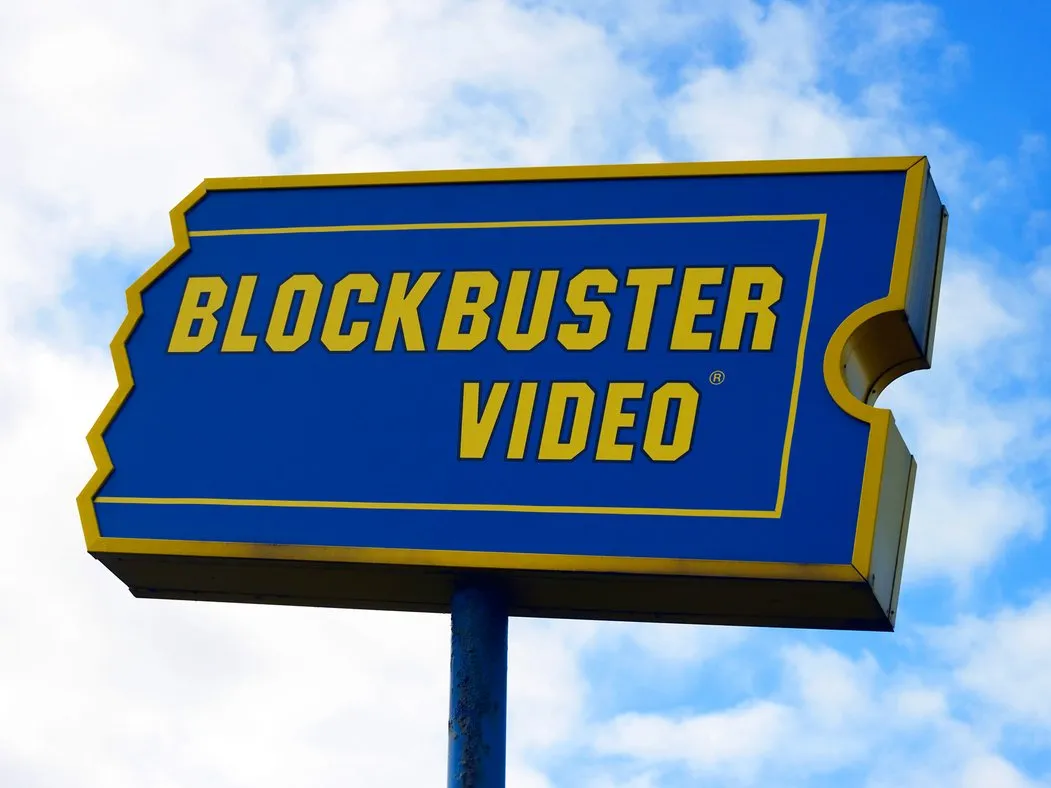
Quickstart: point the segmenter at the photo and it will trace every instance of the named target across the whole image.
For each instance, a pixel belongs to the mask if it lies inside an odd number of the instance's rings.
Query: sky
[[[923,3],[718,0],[179,0],[0,0],[0,653],[0,785],[18,788],[441,786],[445,779],[449,644],[447,616],[137,600],[86,552],[73,500],[94,469],[83,437],[117,384],[106,345],[125,313],[124,288],[172,245],[167,211],[205,177],[257,174],[870,155],[927,155],[951,220],[933,369],[897,380],[878,403],[892,409],[920,467],[895,634],[520,620],[511,621],[508,784],[517,788],[676,788],[680,786],[817,786],[1007,788],[1051,787],[1051,471],[1051,209],[1047,35],[1051,8],[1028,0]]]

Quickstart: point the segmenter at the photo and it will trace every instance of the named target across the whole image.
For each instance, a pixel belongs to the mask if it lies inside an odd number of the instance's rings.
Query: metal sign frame
[[[128,314],[111,345],[119,387],[87,437],[97,470],[77,500],[88,551],[124,581],[136,596],[448,612],[457,578],[475,573],[498,574],[507,591],[509,613],[519,615],[870,629],[893,629],[916,465],[887,410],[872,407],[875,397],[898,376],[930,365],[947,220],[924,156],[763,162],[630,165],[206,179],[170,212],[175,246],[127,289]],[[824,353],[823,374],[829,394],[842,411],[871,426],[851,561],[843,565],[320,546],[111,537],[100,534],[95,506],[110,501],[98,494],[114,467],[103,436],[135,386],[125,346],[143,315],[142,293],[189,251],[192,237],[209,233],[188,231],[186,214],[210,192],[365,186],[843,173],[904,172],[904,188],[889,290],[885,297],[862,306],[836,329]],[[824,229],[824,216],[678,217],[670,221],[819,220],[820,227],[810,283],[809,308]],[[553,511],[554,507],[489,506],[465,502],[433,504],[448,510]],[[432,505],[359,502],[350,508],[418,508]],[[783,466],[778,508],[746,515],[778,518],[787,469]],[[526,226],[531,222],[478,223],[478,226]],[[266,504],[294,507],[304,502],[270,501]]]

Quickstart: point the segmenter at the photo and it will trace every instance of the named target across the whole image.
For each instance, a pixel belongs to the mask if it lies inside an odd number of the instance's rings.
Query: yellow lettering
[[[527,351],[536,347],[547,336],[559,274],[558,270],[544,270],[540,272],[536,296],[527,329],[524,334],[520,332],[520,326],[525,307],[525,301],[532,272],[525,270],[515,270],[511,275],[498,332],[498,340],[503,347],[510,351]]]
[[[483,409],[480,404],[480,382],[464,382],[462,392],[462,409],[460,447],[459,458],[464,459],[482,459],[486,452],[510,385],[508,382],[494,382]]]
[[[218,322],[214,314],[224,303],[228,287],[220,276],[188,277],[168,347],[168,353],[195,353],[201,351],[213,341],[218,327]],[[196,335],[192,334],[195,324],[198,328]],[[202,296],[206,296],[204,303],[200,303]]]
[[[583,382],[552,382],[550,389],[550,393],[541,436],[538,459],[543,460],[572,460],[583,452],[587,441],[588,431],[594,404],[595,394],[588,384]],[[564,443],[560,439],[568,405],[571,399],[576,401],[569,437]]]
[[[576,274],[570,281],[566,296],[566,304],[576,316],[589,318],[587,331],[582,331],[577,324],[562,324],[558,330],[558,340],[565,349],[583,351],[592,350],[607,339],[611,316],[609,308],[603,300],[588,300],[588,291],[593,287],[598,293],[610,294],[615,293],[618,285],[616,278],[612,272],[606,269],[585,269]]]
[[[440,272],[422,272],[410,290],[408,286],[410,274],[405,272],[393,273],[389,290],[379,326],[375,348],[378,351],[391,351],[400,326],[406,350],[419,352],[426,350],[418,311],[423,300],[440,276]]]
[[[780,273],[772,266],[744,266],[735,268],[733,272],[725,315],[719,345],[719,350],[740,350],[746,316],[753,313],[756,317],[750,346],[751,350],[771,350],[777,318],[772,308],[781,298],[783,279]],[[759,294],[754,300],[751,296],[753,286],[760,286]]]
[[[278,290],[266,336],[266,344],[275,352],[292,352],[303,346],[309,340],[320,302],[323,287],[318,277],[312,274],[297,274],[291,276],[282,283]],[[302,298],[291,334],[286,333],[287,325],[292,310],[294,297],[297,292],[302,294]]]
[[[520,460],[524,458],[538,386],[537,382],[522,382],[520,388],[507,453],[507,459]]]
[[[258,336],[244,334],[245,323],[258,277],[254,275],[244,275],[240,278],[230,316],[221,347],[221,352],[253,352],[257,342]]]
[[[696,317],[712,315],[714,308],[714,300],[700,297],[704,286],[722,284],[724,268],[708,267],[691,267],[685,269],[680,297],[673,328],[670,350],[710,350],[712,335],[711,331],[695,331]]]
[[[361,345],[366,339],[369,326],[368,321],[360,320],[351,322],[346,334],[342,333],[342,329],[352,292],[358,292],[358,303],[371,304],[376,302],[379,286],[375,277],[369,273],[351,273],[339,280],[334,286],[321,335],[321,341],[328,350],[334,352],[349,352]]]
[[[495,301],[499,286],[495,275],[488,271],[455,271],[437,346],[438,351],[468,351],[478,346],[488,335],[490,320],[487,310]],[[462,332],[464,319],[470,323],[466,333]],[[470,300],[473,291],[477,294],[474,300]]]
[[[661,462],[673,462],[685,455],[691,448],[699,400],[699,392],[688,382],[670,382],[663,385],[655,391],[651,399],[650,410],[644,437],[643,450],[651,460]],[[679,406],[671,442],[666,445],[663,441],[672,400],[678,400]]]
[[[631,461],[635,445],[618,443],[617,439],[621,429],[634,427],[636,414],[622,410],[625,400],[642,398],[644,391],[644,384],[640,382],[609,382],[596,451],[596,460],[605,461]]]
[[[642,351],[647,350],[658,288],[672,284],[674,273],[673,268],[634,268],[628,270],[626,283],[637,289],[627,346],[628,351]]]

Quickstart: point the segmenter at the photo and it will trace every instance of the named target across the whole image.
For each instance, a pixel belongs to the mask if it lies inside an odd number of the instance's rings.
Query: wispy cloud
[[[751,2],[686,3],[457,1],[148,3],[55,1],[0,5],[0,309],[0,517],[6,539],[0,558],[0,675],[0,783],[19,786],[332,785],[439,785],[444,772],[448,624],[441,617],[135,601],[85,553],[72,500],[92,468],[82,436],[116,383],[104,346],[91,331],[94,310],[123,311],[122,294],[108,284],[91,299],[69,300],[70,287],[92,290],[95,262],[116,280],[144,268],[171,243],[166,211],[205,175],[634,160],[929,153],[958,223],[1013,183],[1003,174],[1042,154],[1035,135],[998,162],[926,111],[912,86],[936,91],[945,60],[959,62],[960,44],[944,39],[938,14],[919,4]],[[647,788],[720,780],[719,784],[1029,786],[1036,772],[1009,759],[1002,741],[1011,725],[1047,731],[1046,599],[969,618],[934,606],[913,613],[938,628],[851,653],[758,631],[515,621],[512,629],[510,785]],[[1010,550],[1044,548],[1047,429],[1048,259],[1007,261],[987,252],[991,242],[955,246],[948,257],[934,372],[903,379],[887,394],[922,465],[905,576],[907,584],[976,589]],[[708,703],[684,677],[738,675]],[[662,690],[644,705],[624,687],[628,681]]]

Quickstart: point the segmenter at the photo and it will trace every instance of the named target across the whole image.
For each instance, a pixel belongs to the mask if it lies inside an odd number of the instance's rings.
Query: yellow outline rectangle
[[[411,231],[599,226],[711,224],[766,222],[813,221],[817,223],[817,231],[811,259],[790,396],[789,409],[782,449],[775,506],[772,510],[702,509],[657,507],[577,506],[514,504],[278,500],[180,497],[98,496],[96,503],[151,505],[208,505],[348,509],[511,512],[562,514],[584,514],[775,519],[781,516],[786,490],[788,468],[810,320],[827,214],[785,214],[771,215],[681,217],[651,217],[600,219],[364,225],[231,229],[188,232],[190,237],[237,237],[251,235],[354,232]]]

